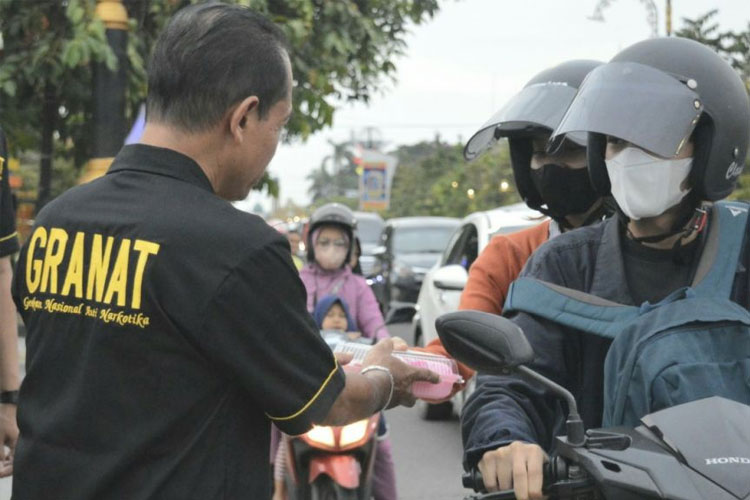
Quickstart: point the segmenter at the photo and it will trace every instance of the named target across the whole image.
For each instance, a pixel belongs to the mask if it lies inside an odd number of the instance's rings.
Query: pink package
[[[435,384],[428,382],[416,382],[412,384],[411,392],[418,398],[427,399],[441,399],[450,395],[453,385],[461,379],[460,375],[453,372],[449,364],[435,360],[436,361],[419,359],[409,360],[403,360],[415,367],[426,368],[440,375],[440,382]],[[449,358],[442,358],[447,360]]]
[[[454,383],[464,382],[459,373],[455,361],[444,356],[413,351],[394,351],[393,355],[410,365],[431,370],[440,376],[440,381],[434,384],[429,382],[417,382],[413,383],[411,391],[414,396],[424,399],[442,399],[450,395]],[[353,354],[351,365],[357,366],[361,364],[370,346],[354,343],[343,343],[336,346],[334,352],[347,352]]]

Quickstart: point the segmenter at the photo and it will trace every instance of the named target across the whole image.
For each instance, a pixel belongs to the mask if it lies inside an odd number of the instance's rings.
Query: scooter
[[[633,429],[616,427],[586,431],[578,414],[576,401],[570,392],[525,366],[535,355],[521,328],[505,318],[476,311],[461,311],[440,316],[436,322],[438,333],[445,347],[455,358],[480,371],[491,374],[517,373],[545,386],[567,402],[568,410],[565,435],[556,438],[555,452],[545,466],[543,493],[552,499],[571,500],[611,500],[660,499],[685,500],[750,500],[750,406],[719,397],[713,397],[679,405],[644,416],[640,426]],[[467,496],[467,500],[498,500],[516,498],[512,490],[482,494],[485,490],[479,470],[473,470],[463,476],[464,486],[481,494]]]
[[[285,481],[288,498],[293,500],[369,500],[371,496],[371,487],[377,443],[377,433],[380,417],[379,413],[368,418],[343,426],[316,426],[305,434],[298,436],[290,436],[287,440],[287,459]],[[338,343],[352,341],[371,344],[373,340],[364,338],[355,339],[351,336],[342,332],[320,331],[323,337],[333,351]]]

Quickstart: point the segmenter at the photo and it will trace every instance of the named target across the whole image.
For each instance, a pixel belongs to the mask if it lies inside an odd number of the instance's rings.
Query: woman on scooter
[[[356,331],[356,325],[350,316],[348,306],[340,297],[333,295],[328,295],[319,300],[313,314],[313,318],[321,331],[334,331],[348,334],[353,339],[361,335]],[[288,494],[284,480],[287,468],[287,458],[288,436],[283,435],[279,442],[276,452],[274,467],[274,491],[273,500],[285,500]],[[378,440],[384,440],[387,430],[383,415],[381,414],[378,430]],[[382,478],[387,477],[389,471],[378,470],[378,463],[376,462],[373,478]],[[380,463],[381,468],[387,464]],[[395,484],[395,477],[391,481]]]
[[[356,227],[356,219],[352,211],[346,206],[336,203],[330,203],[319,208],[311,215],[307,241],[307,263],[300,272],[300,277],[304,284],[308,293],[307,302],[308,310],[312,313],[321,297],[328,295],[338,295],[346,301],[359,330],[364,337],[380,339],[389,337],[383,317],[374,294],[362,276],[354,274],[349,263],[353,251],[354,231]]]
[[[519,193],[529,207],[547,215],[551,218],[530,228],[510,234],[494,236],[470,268],[468,282],[462,294],[459,309],[483,311],[500,315],[510,283],[517,278],[527,259],[541,244],[563,232],[600,221],[611,212],[591,185],[586,168],[585,137],[579,136],[566,141],[560,151],[550,154],[546,152],[546,145],[552,131],[558,124],[586,75],[603,63],[589,60],[572,60],[547,69],[534,76],[507,104],[492,116],[466,144],[463,154],[467,160],[473,160],[488,150],[501,138],[508,138],[515,181]],[[449,356],[438,338],[422,349],[428,352]],[[459,369],[464,380],[470,379],[475,372],[459,362]],[[456,386],[451,396],[461,388]]]
[[[717,209],[710,203],[730,195],[744,166],[750,134],[750,104],[745,86],[737,73],[713,50],[696,42],[676,37],[645,40],[621,51],[610,62],[590,72],[554,135],[588,132],[588,167],[595,189],[602,194],[612,193],[619,206],[618,215],[602,223],[565,234],[547,243],[532,256],[521,275],[563,286],[621,304],[634,305],[657,302],[676,290],[691,284],[712,227],[705,214]],[[520,500],[542,498],[542,465],[556,435],[564,434],[559,425],[565,420],[562,405],[548,390],[515,376],[485,376],[468,402],[462,419],[466,467],[479,466],[487,490],[513,489]],[[522,328],[536,355],[530,366],[574,393],[585,428],[601,427],[604,408],[604,361],[611,342],[521,311],[511,318]],[[750,305],[748,294],[748,256],[746,239],[743,257],[735,275],[731,300],[747,309]]]
[[[300,272],[300,277],[306,288],[308,309],[313,312],[322,298],[328,295],[336,295],[346,304],[359,332],[365,337],[378,340],[390,337],[375,296],[363,277],[353,273],[348,263],[353,250],[354,232],[356,225],[356,219],[352,211],[346,206],[336,203],[330,203],[318,208],[311,216],[307,242],[308,254],[308,262]],[[396,500],[395,468],[393,463],[391,441],[386,437],[379,441],[376,455],[373,491],[376,500]]]

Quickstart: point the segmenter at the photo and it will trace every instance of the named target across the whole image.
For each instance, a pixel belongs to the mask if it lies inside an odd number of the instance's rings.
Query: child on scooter
[[[391,444],[387,434],[387,427],[384,416],[381,414],[378,430],[378,443],[374,466],[372,492],[375,500],[397,500],[394,462],[392,457]],[[319,300],[313,313],[313,317],[321,330],[328,330],[339,331],[347,333],[353,338],[361,336],[356,330],[356,325],[350,316],[348,306],[344,300],[335,295],[328,295]],[[274,493],[273,500],[283,500],[287,498],[284,480],[284,475],[286,468],[286,435],[279,444],[276,454],[274,469]]]

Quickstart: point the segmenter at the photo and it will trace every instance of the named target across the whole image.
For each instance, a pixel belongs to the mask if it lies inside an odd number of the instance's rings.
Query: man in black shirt
[[[248,9],[213,3],[188,7],[175,15],[157,42],[149,70],[148,119],[141,144],[124,147],[105,177],[71,190],[49,204],[38,216],[33,233],[21,252],[13,294],[27,324],[27,375],[22,385],[13,497],[17,499],[156,499],[160,500],[266,498],[270,496],[269,438],[271,421],[288,434],[300,434],[315,424],[343,424],[397,404],[414,404],[409,385],[416,380],[438,381],[435,373],[412,368],[392,357],[390,339],[372,348],[361,373],[344,373],[320,336],[305,306],[305,290],[297,275],[286,240],[258,217],[235,210],[226,200],[243,199],[268,166],[291,111],[291,67],[280,29]]]
[[[18,251],[18,241],[15,223],[15,218],[9,183],[6,140],[2,129],[0,129],[0,447],[7,446],[9,451],[0,453],[0,477],[10,476],[13,469],[13,456],[18,436],[18,428],[16,422],[16,406],[19,383],[18,341],[16,311],[11,294],[12,269],[11,255]]]

